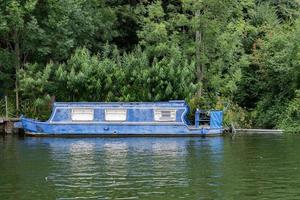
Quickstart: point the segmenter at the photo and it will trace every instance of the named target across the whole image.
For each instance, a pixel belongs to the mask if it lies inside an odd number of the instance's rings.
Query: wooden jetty
[[[8,97],[6,96],[4,96],[4,102],[3,104],[5,108],[5,113],[1,113],[4,114],[1,116],[0,114],[0,134],[2,133],[6,134],[19,133],[19,129],[14,127],[14,123],[20,121],[20,119],[19,118],[9,117],[12,115],[9,111],[8,102]],[[2,108],[2,102],[1,100],[0,105]]]
[[[282,134],[283,132],[283,130],[277,129],[235,129],[236,133],[254,134]]]
[[[248,135],[255,134],[283,134],[284,132],[283,130],[279,129],[249,129],[235,128],[234,124],[232,123],[231,122],[230,126],[224,129],[225,133],[234,134],[232,135],[239,134],[250,134]]]
[[[0,118],[0,133],[9,134],[18,133],[19,130],[15,128],[14,127],[14,123],[20,120],[18,119],[20,118]]]

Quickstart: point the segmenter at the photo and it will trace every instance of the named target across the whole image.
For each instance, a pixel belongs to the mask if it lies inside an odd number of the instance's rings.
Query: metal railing
[[[209,111],[205,110],[203,110],[197,109],[195,113],[195,127],[198,128],[200,127],[198,126],[205,125],[209,125],[210,123],[210,115]]]

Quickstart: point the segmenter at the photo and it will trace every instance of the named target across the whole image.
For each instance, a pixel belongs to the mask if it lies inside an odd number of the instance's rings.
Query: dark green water
[[[0,199],[111,199],[300,199],[300,136],[253,135],[251,136],[239,136],[234,138],[226,137],[204,138],[120,138],[116,139],[108,138],[30,138],[6,137],[0,139]]]

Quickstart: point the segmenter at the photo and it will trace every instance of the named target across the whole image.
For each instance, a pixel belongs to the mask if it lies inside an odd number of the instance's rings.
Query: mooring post
[[[5,96],[5,115],[7,121],[8,119],[8,98],[9,97]]]

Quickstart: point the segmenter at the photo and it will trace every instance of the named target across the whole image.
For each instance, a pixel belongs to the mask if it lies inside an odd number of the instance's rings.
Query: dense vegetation
[[[269,0],[167,0],[163,1],[137,0],[8,0],[0,2],[0,96],[9,95],[10,107],[14,110],[14,114],[23,113],[29,116],[44,118],[47,114],[51,100],[54,95],[57,101],[147,101],[177,99],[187,99],[192,107],[226,109],[226,121],[233,121],[243,127],[281,127],[295,132],[300,130],[300,4],[298,0],[283,0],[279,1]]]

